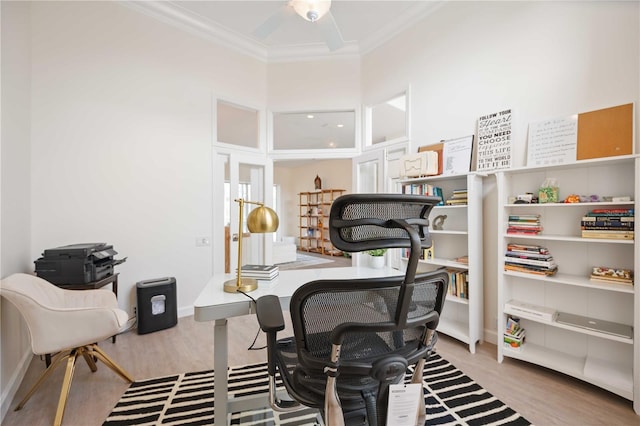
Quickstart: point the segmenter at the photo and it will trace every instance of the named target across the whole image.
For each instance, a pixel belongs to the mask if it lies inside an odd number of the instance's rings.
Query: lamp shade
[[[290,3],[297,14],[309,21],[314,22],[318,20],[328,12],[331,6],[331,0],[294,0]]]
[[[248,230],[252,233],[267,233],[274,232],[278,229],[279,223],[279,219],[275,211],[268,207],[263,205],[260,205],[249,213],[247,217],[247,224]]]

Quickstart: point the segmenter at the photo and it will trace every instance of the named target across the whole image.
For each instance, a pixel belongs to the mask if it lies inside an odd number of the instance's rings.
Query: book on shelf
[[[604,215],[602,216],[598,215],[593,216],[583,216],[581,220],[584,222],[610,222],[619,224],[632,223],[636,222],[634,216],[610,216]]]
[[[583,238],[606,239],[611,239],[634,240],[634,231],[608,230],[581,230],[581,235]]]
[[[506,255],[505,258],[505,262],[510,263],[522,265],[543,267],[549,269],[556,268],[557,266],[552,257],[547,260],[535,259],[524,257],[517,257]]]
[[[550,254],[547,248],[542,246],[521,244],[513,243],[508,243],[507,248],[508,252],[518,253],[522,253],[528,255],[535,254],[548,255]]]
[[[277,265],[266,265],[248,264],[241,267],[242,276],[249,278],[253,278],[266,280],[270,280],[276,277],[279,273],[279,269]]]
[[[594,209],[582,217],[580,222],[581,234],[582,238],[609,239],[615,239],[634,240],[634,228],[635,222],[634,213],[634,209],[616,208],[610,209]]]
[[[508,244],[504,259],[504,269],[510,271],[538,274],[539,275],[554,275],[557,271],[558,267],[550,252],[545,247],[529,245],[513,244]]]
[[[463,271],[448,269],[447,271],[449,275],[449,281],[448,294],[458,297],[462,299],[468,299],[469,297],[468,293],[469,289],[469,279],[467,271]]]
[[[604,208],[602,209],[593,209],[591,212],[587,213],[587,216],[602,215],[617,215],[630,216],[634,216],[634,209],[618,208],[612,208],[610,209]]]
[[[504,312],[520,317],[527,317],[533,319],[550,322],[554,321],[557,315],[557,311],[554,309],[512,299],[505,303],[504,308]]]
[[[593,267],[590,277],[591,281],[610,283],[626,284],[631,285],[633,284],[633,271],[629,269],[622,268],[602,267]]]
[[[519,350],[524,343],[525,339],[525,329],[521,327],[519,319],[508,316],[507,322],[505,330],[503,334],[503,339],[504,345],[513,349]]]
[[[507,234],[518,234],[537,235],[542,231],[542,227],[540,221],[540,215],[534,214],[530,215],[509,215],[507,226]]]
[[[462,263],[463,264],[468,265],[469,261],[469,259],[468,255],[463,255],[465,256],[460,256],[455,258],[454,261],[458,263]]]
[[[539,259],[540,260],[548,260],[552,259],[552,258],[551,254],[542,254],[534,252],[524,253],[516,251],[512,251],[508,250],[505,255],[505,256],[517,258]]]
[[[509,271],[527,273],[538,275],[552,276],[556,274],[558,267],[550,268],[541,267],[526,265],[521,265],[515,264],[505,263],[504,268],[505,271]]]
[[[439,197],[441,201],[437,205],[444,205],[444,200],[442,188],[426,183],[408,183],[402,186],[402,194],[422,195],[433,196]]]
[[[446,200],[446,204],[449,205],[466,205],[468,202],[468,196],[467,189],[456,189],[458,190],[453,190],[452,196],[448,199]]]

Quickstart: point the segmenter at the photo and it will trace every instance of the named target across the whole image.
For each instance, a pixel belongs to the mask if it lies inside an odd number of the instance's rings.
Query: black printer
[[[126,261],[126,258],[120,259],[113,258],[117,253],[112,246],[104,243],[83,243],[63,246],[45,250],[41,257],[35,261],[35,271],[38,276],[54,284],[84,284],[103,279],[113,274],[114,267]]]

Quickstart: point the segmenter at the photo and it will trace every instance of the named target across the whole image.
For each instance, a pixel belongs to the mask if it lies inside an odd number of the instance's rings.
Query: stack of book
[[[540,221],[540,215],[534,214],[527,215],[510,215],[508,221],[507,234],[514,234],[537,235],[542,231],[542,227]]]
[[[558,267],[548,249],[539,246],[516,244],[508,244],[505,256],[505,262],[504,269],[508,271],[512,271],[551,276],[557,272]]]
[[[633,271],[629,269],[620,268],[602,267],[593,267],[592,272],[589,278],[593,281],[618,284],[633,285]]]
[[[520,322],[518,318],[514,318],[509,316],[507,320],[506,328],[503,336],[504,346],[516,350],[520,350],[525,340],[525,329],[520,326]]]
[[[448,294],[458,297],[462,299],[469,299],[469,286],[469,279],[467,271],[453,270],[447,270],[449,277],[449,281]]]
[[[253,278],[259,280],[271,280],[277,277],[279,273],[279,269],[277,265],[258,265],[248,264],[242,266],[242,276],[248,278]]]
[[[595,209],[583,216],[581,222],[582,238],[615,239],[623,239],[634,240],[634,209],[617,209]]]
[[[446,201],[446,205],[466,205],[468,201],[467,198],[467,190],[465,189],[457,189],[459,190],[454,190],[451,198],[450,198]]]
[[[403,185],[402,190],[402,194],[424,195],[429,196],[437,196],[442,200],[437,205],[444,205],[444,200],[442,188],[425,183],[411,183]]]

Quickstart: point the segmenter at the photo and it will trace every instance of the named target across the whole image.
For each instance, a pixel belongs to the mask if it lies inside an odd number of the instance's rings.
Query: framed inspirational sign
[[[486,171],[509,168],[511,167],[512,123],[512,112],[510,108],[502,111],[486,115],[479,118],[478,124],[477,159],[476,171]]]

